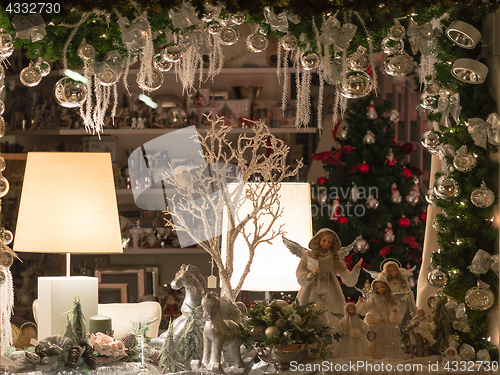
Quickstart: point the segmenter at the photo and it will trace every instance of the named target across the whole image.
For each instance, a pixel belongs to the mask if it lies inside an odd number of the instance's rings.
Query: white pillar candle
[[[65,313],[72,311],[75,296],[79,297],[82,308],[86,321],[87,328],[89,325],[89,317],[97,315],[98,311],[98,279],[94,277],[75,276],[71,277],[42,277],[38,278],[38,338],[43,339],[50,336],[58,334],[64,334],[67,319]]]
[[[107,334],[111,333],[112,329],[112,324],[111,317],[103,315],[96,315],[89,318],[89,333],[94,333],[101,332]]]

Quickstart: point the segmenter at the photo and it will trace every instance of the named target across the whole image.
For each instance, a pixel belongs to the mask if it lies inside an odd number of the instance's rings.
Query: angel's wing
[[[368,300],[373,292],[371,290],[365,291],[367,290],[356,288],[358,287],[354,287],[356,290],[362,294],[364,299],[367,300]]]
[[[283,242],[290,251],[293,254],[299,257],[300,259],[308,250],[309,249],[303,247],[299,244],[298,243],[288,239],[284,236],[282,236]]]
[[[342,319],[344,316],[343,314],[330,312],[330,313],[338,319]]]
[[[368,270],[363,268],[364,271],[370,274],[370,275],[374,280],[378,278],[378,277],[381,272],[374,271]]]
[[[402,276],[406,277],[410,277],[412,272],[416,269],[416,265],[411,268],[412,269],[399,268],[399,272]]]
[[[354,240],[350,245],[343,247],[341,247],[339,251],[339,255],[340,259],[345,259],[343,258],[347,257],[354,247],[356,240]]]

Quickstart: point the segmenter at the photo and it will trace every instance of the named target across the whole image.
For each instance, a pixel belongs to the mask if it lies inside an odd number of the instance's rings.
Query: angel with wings
[[[353,244],[341,249],[341,243],[336,233],[332,229],[324,228],[316,233],[309,243],[309,251],[298,244],[283,237],[284,242],[290,251],[301,258],[296,273],[298,282],[301,287],[298,293],[297,298],[300,304],[315,303],[317,309],[327,311],[321,315],[324,322],[339,329],[338,315],[343,316],[345,303],[345,299],[336,276],[339,275],[346,286],[354,287],[357,283],[362,263],[362,259],[357,263],[352,271],[348,270],[343,260],[352,248]]]
[[[388,258],[381,265],[381,272],[366,270],[372,277],[374,279],[383,279],[389,286],[392,293],[396,296],[398,307],[401,311],[405,311],[406,306],[409,306],[412,316],[417,314],[417,309],[413,292],[412,292],[408,282],[408,278],[415,267],[409,270],[402,267],[400,263],[396,260]]]

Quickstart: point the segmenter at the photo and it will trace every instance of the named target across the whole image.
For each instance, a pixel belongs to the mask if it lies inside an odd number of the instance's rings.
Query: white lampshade
[[[14,252],[61,253],[122,253],[120,226],[110,153],[30,152],[27,157],[27,161],[14,240]]]
[[[288,248],[283,244],[282,236],[278,236],[270,243],[261,243],[256,249],[250,272],[244,282],[242,290],[251,291],[295,291],[300,289],[296,276],[296,271],[300,258],[292,254]],[[272,228],[278,230],[280,225],[283,224],[283,229],[286,233],[284,236],[306,248],[312,236],[312,225],[311,208],[310,185],[306,183],[281,183],[280,200],[281,206],[284,210],[283,214],[274,224]],[[234,288],[237,284],[248,259],[248,246],[239,235],[234,247],[234,270],[231,283]],[[253,208],[251,202],[247,200],[248,204],[244,204],[239,210],[237,217],[245,217]],[[266,225],[266,218],[264,217],[258,223]],[[225,253],[225,243],[223,243],[223,253]],[[246,225],[251,233],[251,226]]]

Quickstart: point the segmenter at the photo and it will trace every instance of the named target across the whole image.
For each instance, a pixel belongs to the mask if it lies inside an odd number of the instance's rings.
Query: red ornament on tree
[[[358,166],[358,169],[360,173],[365,174],[369,172],[369,168],[370,169],[368,164],[365,163],[367,162],[364,162]]]
[[[427,212],[423,212],[419,214],[419,219],[422,221],[426,221],[427,217]]]
[[[350,221],[349,220],[346,216],[342,216],[337,219],[339,220],[337,220],[340,225],[345,224],[346,224]]]
[[[320,176],[317,180],[317,185],[322,186],[327,180],[327,178],[323,176],[321,178]]]
[[[407,168],[405,168],[404,167],[403,172],[405,179],[407,179],[411,177],[412,173],[411,169]]]
[[[410,220],[404,216],[400,218],[399,218],[397,222],[398,226],[402,228],[407,228],[410,224]]]

